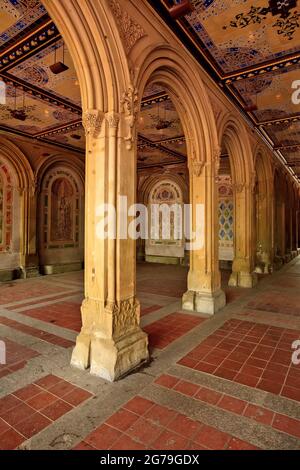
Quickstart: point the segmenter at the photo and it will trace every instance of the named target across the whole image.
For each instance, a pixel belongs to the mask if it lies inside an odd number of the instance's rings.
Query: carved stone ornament
[[[86,135],[87,136],[91,136],[95,138],[99,137],[100,133],[101,133],[102,125],[104,118],[104,113],[98,110],[87,110],[83,115],[83,120],[82,120]]]
[[[127,149],[131,151],[134,140],[134,128],[136,120],[138,109],[138,94],[137,90],[134,86],[130,85],[127,91],[124,92],[121,101],[121,105],[123,109],[128,127],[128,133],[125,138],[126,144]]]
[[[119,114],[112,112],[108,113],[107,112],[106,116],[105,116],[108,123],[109,128],[113,128],[117,129],[119,124],[120,118]]]
[[[138,324],[137,312],[138,304],[135,297],[128,299],[119,302],[114,305],[113,314],[113,329],[114,335],[119,336],[127,332],[132,328],[136,327]]]
[[[115,0],[108,0],[115,19],[119,28],[119,33],[123,42],[126,54],[128,55],[135,44],[140,39],[146,35],[144,30],[126,11],[122,10],[121,6],[119,2]]]
[[[201,161],[196,161],[198,160],[194,159],[192,161],[192,169],[194,176],[199,177],[200,177],[201,174],[204,166],[205,166],[205,162]]]
[[[233,187],[235,189],[236,193],[240,193],[244,190],[245,186],[245,184],[243,183],[236,183],[238,184],[234,184]]]

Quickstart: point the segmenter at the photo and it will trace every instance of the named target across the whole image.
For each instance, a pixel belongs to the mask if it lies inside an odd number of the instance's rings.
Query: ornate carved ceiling
[[[292,82],[300,78],[298,73],[300,57],[300,0],[190,0],[194,7],[193,12],[178,20],[172,20],[168,12],[171,0],[149,0],[203,65],[203,58],[211,74],[261,132],[270,141],[296,174],[300,177],[300,106],[292,103]],[[0,78],[7,83],[7,105],[0,105],[0,131],[11,131],[80,152],[84,152],[85,140],[81,122],[80,92],[75,70],[67,49],[63,44],[59,32],[38,0],[0,0],[1,23],[0,30]],[[145,91],[139,125],[138,168],[180,165],[185,165],[186,151],[182,128],[175,108],[163,89],[152,86]],[[50,67],[56,61],[63,61],[69,68],[57,76],[51,72]],[[12,111],[24,108],[26,116],[24,121],[14,118]]]
[[[296,80],[300,80],[300,0],[190,0],[194,10],[185,16],[175,20],[170,17],[169,8],[176,3],[172,0],[148,0],[196,57],[226,92],[281,155],[296,174],[300,177],[300,140],[299,136],[300,104],[292,104],[292,83]]]
[[[7,91],[6,104],[0,106],[0,130],[7,131],[30,137],[75,151],[84,153],[85,145],[85,138],[81,120],[81,105],[79,85],[73,63],[57,29],[44,8],[38,0],[0,0],[1,23],[0,28],[0,77],[6,84]],[[163,89],[155,87],[146,88],[139,122],[138,165],[140,170],[149,168],[172,167],[180,168],[186,164],[186,151],[182,128],[175,108]],[[51,72],[50,66],[59,60],[68,66],[68,70],[56,75]],[[24,121],[15,118],[12,112],[16,109],[24,109],[26,116]],[[162,129],[158,130],[159,120],[164,121]]]

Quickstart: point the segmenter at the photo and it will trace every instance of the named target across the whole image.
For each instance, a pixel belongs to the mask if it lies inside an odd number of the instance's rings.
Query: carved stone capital
[[[205,165],[205,162],[203,161],[199,161],[195,159],[193,159],[191,163],[191,167],[193,175],[197,177],[201,177],[200,176]]]
[[[87,136],[91,136],[96,139],[100,135],[104,118],[105,117],[104,113],[98,110],[89,110],[85,112],[84,112],[83,116],[83,120],[82,120],[86,135]]]
[[[109,128],[117,129],[119,125],[120,119],[120,115],[116,113],[112,112],[110,112],[106,114],[105,117],[108,124]]]
[[[120,3],[116,0],[109,0],[110,7],[119,29],[119,33],[121,38],[127,55],[129,54],[131,50],[138,40],[145,36],[146,36],[145,30],[124,10],[122,8]]]

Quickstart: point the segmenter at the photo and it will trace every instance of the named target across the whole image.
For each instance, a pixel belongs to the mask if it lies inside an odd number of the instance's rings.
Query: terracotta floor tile
[[[13,450],[15,449],[25,441],[25,438],[16,431],[14,429],[10,429],[1,435],[0,444],[0,450]]]
[[[26,404],[22,403],[9,411],[5,413],[1,414],[2,419],[12,426],[14,426],[20,422],[32,416],[34,412],[34,410]]]
[[[125,431],[134,423],[139,419],[139,416],[125,409],[120,409],[109,418],[105,423],[119,430],[124,432]]]
[[[154,403],[151,401],[138,396],[131,400],[123,407],[130,411],[131,411],[141,416],[145,414],[149,409],[153,407]]]
[[[255,420],[256,421],[266,425],[271,425],[272,422],[274,417],[274,412],[253,404],[248,404],[244,412],[244,416]]]
[[[194,384],[183,380],[180,381],[180,382],[175,385],[174,390],[175,390],[189,396],[193,396],[198,392],[199,388],[200,387]]]
[[[49,419],[39,413],[35,413],[25,420],[15,425],[15,429],[21,434],[25,436],[28,439],[40,432],[40,431],[44,429],[52,423]]]
[[[152,422],[148,421],[142,417],[136,422],[127,430],[127,434],[134,439],[138,441],[147,446],[151,446],[151,445],[160,435],[163,429]]]
[[[247,404],[246,402],[233,397],[227,396],[223,396],[223,398],[219,401],[218,406],[219,407],[237,414],[242,414],[246,408]]]
[[[187,439],[192,440],[195,435],[199,432],[202,426],[201,424],[181,414],[178,414],[167,426],[168,430],[174,431],[182,436]]]
[[[65,402],[61,400],[58,400],[53,403],[42,410],[42,414],[44,415],[53,421],[55,421],[68,412],[72,409],[72,406]]]
[[[40,393],[36,395],[29,399],[26,403],[37,411],[47,407],[48,406],[56,401],[57,401],[57,397],[46,391],[41,391]]]
[[[85,442],[98,450],[107,450],[111,448],[121,436],[121,432],[105,424],[103,424],[94,431],[88,436],[85,438]]]
[[[162,432],[162,433],[156,440],[152,445],[153,448],[159,450],[181,450],[186,448],[188,444],[188,440],[182,436],[178,435],[171,431],[167,430],[166,430]]]
[[[63,396],[63,400],[67,402],[73,406],[77,406],[92,397],[91,393],[83,389],[77,388],[74,389],[74,390],[67,394]]]
[[[149,411],[145,413],[144,417],[149,421],[157,425],[161,426],[166,427],[169,423],[177,414],[176,412],[172,410],[162,406],[155,404]]]
[[[213,405],[215,405],[219,402],[223,395],[220,393],[213,390],[202,387],[196,394],[195,397],[197,399]]]
[[[164,374],[157,379],[155,381],[156,384],[161,385],[167,388],[174,388],[174,387],[180,380],[181,379],[168,375]]]
[[[209,426],[204,425],[201,430],[196,436],[194,440],[195,442],[205,446],[213,450],[219,450],[224,449],[226,445],[230,439],[229,435]]]

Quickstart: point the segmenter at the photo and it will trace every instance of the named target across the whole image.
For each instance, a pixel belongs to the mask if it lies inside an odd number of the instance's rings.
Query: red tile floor
[[[154,402],[138,396],[131,400],[115,413],[104,423],[96,429],[74,448],[77,450],[124,450],[128,449],[141,450],[190,450],[195,449],[199,450],[226,449],[232,450],[237,449],[252,450],[257,448],[250,444],[221,431],[211,426],[207,426],[200,421],[196,421],[188,418],[184,415],[164,406],[158,405]]]
[[[6,342],[8,363],[0,366],[0,449],[26,448],[35,449],[158,449],[197,450],[220,449],[244,450],[257,449],[300,449],[300,365],[292,364],[292,341],[300,339],[300,260],[296,259],[280,273],[262,278],[257,288],[251,290],[226,288],[227,272],[224,277],[224,287],[229,305],[225,310],[211,317],[181,311],[180,298],[186,290],[186,267],[138,265],[138,297],[141,303],[141,326],[149,335],[149,342],[153,360],[147,367],[124,378],[122,384],[111,384],[90,374],[70,367],[70,357],[77,333],[81,327],[80,308],[82,295],[82,272],[52,276],[0,285],[0,338]]]
[[[64,302],[59,302],[49,305],[37,308],[31,308],[27,310],[22,311],[22,314],[26,315],[32,318],[34,318],[65,328],[79,332],[82,326],[80,312],[80,303],[73,302],[69,301],[62,301]]]
[[[28,361],[33,358],[38,356],[39,354],[38,352],[31,349],[27,347],[10,340],[4,336],[0,336],[0,339],[5,341],[6,349],[6,364],[0,364],[0,378],[6,376],[23,368],[24,368]]]
[[[184,335],[197,326],[205,320],[204,318],[200,318],[192,315],[181,314],[176,312],[169,315],[145,327],[144,330],[149,336],[149,344],[151,348],[163,349],[179,338]]]
[[[233,319],[227,322],[179,361],[179,364],[243,384],[300,401],[300,367],[291,363],[292,349],[292,343],[300,338],[300,330],[294,330],[281,328]]]
[[[195,400],[207,403],[215,407],[229,411],[234,414],[244,416],[252,420],[272,427],[285,432],[300,439],[300,419],[294,419],[276,412],[264,406],[254,405],[248,401],[237,398],[223,392],[218,392],[209,388],[201,386],[185,380],[182,380],[177,377],[166,375],[162,375],[154,382],[159,385],[191,397]]]
[[[50,425],[55,421],[70,411],[75,407],[92,397],[92,394],[67,382],[60,378],[53,375],[49,375],[45,377],[0,399],[0,450],[9,450],[15,448],[28,439],[32,437]]]

